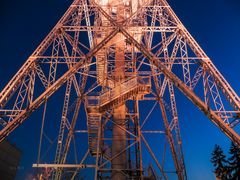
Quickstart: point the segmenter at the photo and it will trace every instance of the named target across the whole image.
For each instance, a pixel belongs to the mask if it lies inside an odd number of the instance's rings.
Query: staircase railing
[[[145,86],[150,85],[150,80],[152,80],[148,77],[135,77],[131,79],[124,82],[119,85],[116,86],[112,89],[108,91],[106,91],[98,95],[91,95],[87,96],[86,101],[86,105],[89,106],[101,106],[117,98],[126,93],[139,86]]]

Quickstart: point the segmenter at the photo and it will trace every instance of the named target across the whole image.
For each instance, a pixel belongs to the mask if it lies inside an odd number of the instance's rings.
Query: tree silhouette
[[[225,180],[229,179],[229,175],[228,160],[227,162],[226,157],[223,152],[223,151],[219,145],[215,145],[213,152],[212,151],[212,156],[211,161],[213,164],[215,168],[214,172],[217,178],[224,180]]]
[[[232,142],[230,149],[229,154],[230,152],[230,157],[228,158],[230,171],[231,172],[231,176],[233,180],[240,180],[240,149],[233,143]]]

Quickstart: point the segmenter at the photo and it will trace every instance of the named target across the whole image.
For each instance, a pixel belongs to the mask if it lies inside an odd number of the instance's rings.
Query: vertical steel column
[[[112,148],[112,156],[114,156],[122,151],[126,148],[126,132],[122,129],[126,129],[125,121],[126,119],[126,109],[125,104],[123,105],[118,107],[114,109],[113,114],[113,122],[114,120],[113,128],[112,137],[113,135]],[[116,83],[118,83],[124,81],[125,75],[125,65],[124,67],[125,61],[125,43],[122,35],[118,34],[117,37],[116,49],[115,56],[115,77]],[[122,153],[117,157],[112,160],[112,180],[122,180],[126,179],[125,175],[121,173],[121,169],[122,170],[126,169],[127,162],[127,158],[125,150],[123,153]],[[117,11],[116,13],[117,17],[117,21],[120,22],[123,20],[124,14],[124,6],[123,2],[122,2],[117,5]],[[118,90],[121,91],[121,89]]]
[[[125,120],[126,116],[125,118],[126,109],[125,105],[123,105],[115,109],[114,108],[113,120],[114,122],[113,126],[112,139],[113,137],[112,146],[112,157],[113,157],[123,151],[126,147],[126,133],[122,128],[126,129]],[[121,180],[125,179],[125,175],[121,173],[121,169],[122,170],[126,169],[126,165],[127,161],[126,153],[125,151],[112,160],[112,170],[113,168],[112,175],[112,180]]]

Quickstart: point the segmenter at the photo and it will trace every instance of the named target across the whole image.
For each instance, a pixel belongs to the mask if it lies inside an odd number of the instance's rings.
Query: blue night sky
[[[219,70],[229,82],[237,93],[240,94],[240,55],[240,0],[168,0],[168,1],[178,16],[189,31],[197,41]],[[68,0],[10,0],[1,0],[0,5],[0,63],[0,91],[15,73],[48,33],[69,6],[72,1]],[[210,163],[211,153],[215,144],[221,145],[227,153],[230,142],[193,104],[184,97],[180,97],[178,103],[178,108],[180,119],[186,166],[189,180],[207,180],[214,179],[212,163]],[[34,119],[40,118],[35,114],[20,127],[9,137],[10,141],[14,143],[22,150],[23,154],[19,172],[17,179],[24,179],[31,170],[31,163],[36,162],[40,123]]]

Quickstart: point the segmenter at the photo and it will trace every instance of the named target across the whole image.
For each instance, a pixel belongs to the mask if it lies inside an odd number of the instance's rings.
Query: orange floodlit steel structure
[[[0,95],[0,140],[3,140],[22,123],[37,109],[42,105],[43,111],[38,158],[37,162],[33,167],[45,169],[41,173],[40,177],[44,179],[58,179],[65,178],[74,179],[87,169],[93,169],[94,179],[143,179],[146,175],[146,163],[143,157],[144,151],[148,152],[155,165],[151,166],[161,178],[168,179],[168,174],[164,168],[166,152],[161,157],[152,149],[147,137],[155,136],[166,137],[172,158],[172,162],[175,168],[174,172],[178,179],[187,179],[179,125],[175,89],[179,90],[189,99],[227,136],[237,145],[240,146],[240,134],[236,131],[239,127],[240,101],[238,96],[190,34],[165,0],[75,0],[57,24],[2,91]],[[46,132],[48,103],[51,101],[50,97],[58,91],[63,85],[65,89],[60,121],[56,123],[58,128],[55,144],[51,141]],[[82,154],[81,160],[74,163],[68,160],[72,149],[76,151],[71,142],[75,142],[76,134],[86,134],[86,152]],[[52,160],[45,165],[42,161],[43,141],[47,140],[56,146]],[[142,115],[141,104],[146,102],[153,103],[153,107],[149,109],[145,119]],[[158,106],[161,118],[157,119],[149,117]],[[85,113],[85,117],[78,117],[82,108]],[[85,129],[77,129],[78,124],[85,124]],[[149,122],[153,125],[145,128]],[[164,153],[167,147],[163,145]],[[159,144],[165,144],[161,140]],[[157,130],[156,126],[162,128]],[[83,147],[78,151],[83,151]]]

